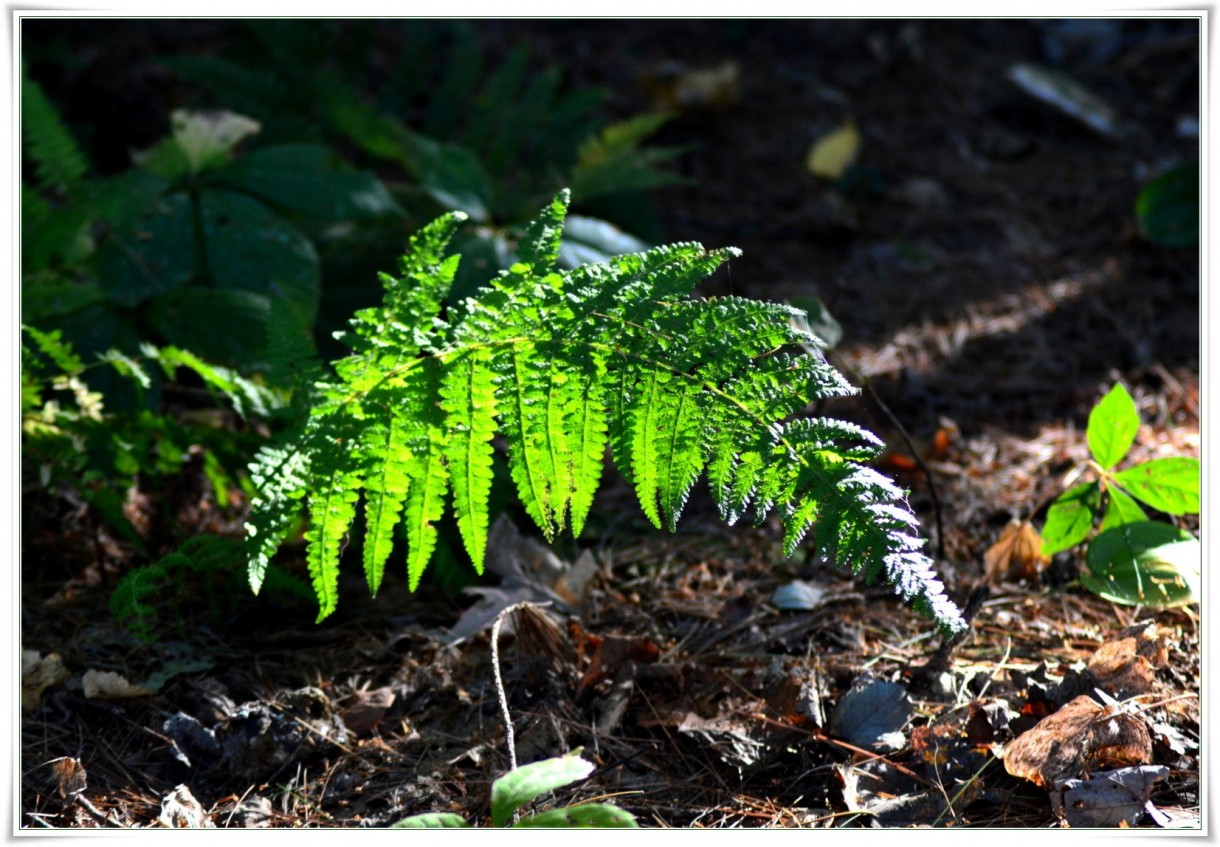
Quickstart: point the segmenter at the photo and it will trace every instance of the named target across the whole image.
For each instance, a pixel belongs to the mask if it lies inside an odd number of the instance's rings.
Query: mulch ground
[[[831,359],[869,390],[819,410],[865,424],[892,445],[883,467],[909,489],[951,595],[973,615],[969,635],[949,644],[884,590],[782,552],[776,526],[723,528],[709,502],[695,496],[676,535],[653,532],[620,480],[608,478],[584,537],[554,545],[562,565],[590,550],[596,568],[563,602],[512,613],[500,638],[501,667],[518,760],[526,763],[581,747],[597,771],[552,802],[610,798],[648,826],[744,827],[943,826],[1052,827],[1105,803],[1061,779],[1141,766],[1150,784],[1109,807],[1136,807],[1125,826],[1198,826],[1200,629],[1197,607],[1165,611],[1117,606],[1075,584],[1079,554],[1061,554],[1040,574],[985,576],[984,555],[1012,519],[1042,519],[1066,472],[1088,456],[1083,433],[1090,406],[1119,378],[1132,390],[1144,422],[1133,458],[1199,454],[1199,253],[1150,245],[1139,233],[1131,207],[1141,185],[1158,166],[1197,156],[1197,139],[1174,134],[1179,117],[1198,114],[1198,45],[1188,25],[1146,21],[1088,37],[1023,21],[480,22],[493,53],[529,36],[539,61],[563,60],[577,83],[609,85],[623,115],[663,105],[679,110],[661,140],[691,146],[678,165],[693,183],[657,193],[666,238],[744,249],[704,290],[771,299],[819,296],[845,330]],[[176,824],[291,827],[385,826],[414,813],[450,810],[486,826],[489,785],[510,762],[487,628],[456,642],[452,634],[472,600],[427,587],[413,596],[391,578],[376,600],[352,576],[335,616],[318,626],[308,605],[183,583],[166,598],[160,638],[146,644],[113,622],[106,600],[130,555],[82,510],[32,499],[26,505],[22,589],[22,647],[51,681],[23,710],[20,827],[146,827]],[[1005,76],[1014,61],[1052,63],[1117,106],[1130,131],[1109,139],[1019,91]],[[880,183],[871,190],[835,191],[803,168],[811,142],[850,116],[861,129],[860,161]],[[507,527],[503,552],[539,601],[556,585],[529,564],[546,556]],[[860,703],[897,713],[878,744],[857,744]],[[703,70],[733,83],[684,100],[678,83]],[[1084,709],[1078,733],[1034,734],[1041,719]],[[782,609],[774,592],[799,581],[806,607]],[[240,509],[221,515],[205,501],[216,526],[240,527]],[[122,690],[112,673],[155,692]]]

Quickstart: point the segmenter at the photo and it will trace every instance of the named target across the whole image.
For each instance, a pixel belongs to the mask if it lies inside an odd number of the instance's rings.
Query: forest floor
[[[500,636],[503,679],[522,763],[583,748],[596,772],[552,803],[608,797],[649,827],[1050,827],[1116,806],[1134,827],[1199,825],[1200,624],[1197,606],[1163,611],[1113,604],[1081,588],[1079,552],[1060,554],[1048,566],[1016,556],[987,570],[984,557],[1013,519],[1042,521],[1068,470],[1089,457],[1084,432],[1090,407],[1119,379],[1129,387],[1143,420],[1132,459],[1199,454],[1199,252],[1153,245],[1139,233],[1132,203],[1156,168],[1197,157],[1198,139],[1177,131],[1182,117],[1198,116],[1198,38],[1189,25],[1145,21],[1086,31],[1020,21],[519,21],[478,23],[493,50],[529,38],[538,61],[564,61],[575,83],[608,85],[622,115],[668,106],[679,112],[660,140],[689,146],[678,167],[692,182],[656,193],[665,238],[743,249],[703,290],[774,300],[820,297],[844,330],[830,360],[869,390],[820,410],[867,426],[891,445],[882,467],[908,489],[950,595],[972,615],[969,634],[950,644],[885,590],[782,552],[777,526],[724,528],[709,498],[696,494],[676,535],[652,531],[625,483],[609,475],[583,538],[558,542],[549,553],[504,522],[494,549],[526,598],[545,599],[555,580],[538,562],[565,567],[588,549],[595,564],[559,616],[527,609]],[[58,533],[24,540],[21,646],[64,666],[35,665],[53,680],[22,714],[20,827],[155,827],[176,798],[178,820],[221,826],[381,827],[418,812],[450,811],[487,825],[489,786],[509,762],[486,627],[458,641],[453,634],[473,598],[391,583],[373,600],[354,576],[334,617],[316,626],[309,608],[247,598],[217,611],[204,596],[178,598],[179,626],[146,645],[114,623],[106,604],[122,552],[85,520],[65,516]],[[1126,129],[1112,138],[1022,92],[1007,75],[1022,60],[1056,67],[1115,106]],[[851,117],[859,128],[864,185],[837,191],[804,168],[810,144]],[[1058,779],[1127,767],[1145,778],[1119,803],[1061,786]],[[156,692],[122,691],[108,672]],[[1038,750],[1011,755],[1022,732]],[[501,600],[491,579],[482,602]]]

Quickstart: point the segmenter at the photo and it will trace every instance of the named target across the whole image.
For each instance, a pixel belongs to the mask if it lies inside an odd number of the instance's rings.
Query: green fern
[[[22,132],[25,144],[25,151],[33,164],[39,185],[51,191],[66,193],[84,177],[88,170],[88,162],[40,86],[31,78],[23,64],[21,83],[21,104]]]
[[[749,511],[760,522],[775,509],[783,522],[785,548],[791,553],[815,525],[818,553],[873,580],[879,577],[948,633],[965,625],[936,578],[900,489],[864,465],[882,446],[874,436],[846,422],[796,417],[811,400],[855,391],[819,354],[790,352],[818,343],[792,320],[800,314],[790,307],[735,298],[687,299],[696,283],[738,252],[682,243],[560,273],[555,267],[569,198],[565,190],[546,207],[518,247],[519,261],[447,315],[440,308],[458,260],[443,253],[464,215],[447,214],[414,236],[397,278],[384,274],[385,305],[357,313],[343,339],[354,352],[335,363],[335,377],[319,383],[309,421],[288,445],[264,449],[251,471],[260,488],[248,525],[250,585],[259,591],[269,560],[305,508],[310,514],[307,559],[323,619],[336,609],[340,555],[364,491],[364,569],[372,592],[380,584],[398,520],[405,524],[409,585],[415,589],[431,555],[449,494],[468,554],[481,572],[487,534],[493,438],[499,432],[507,441],[509,470],[525,509],[550,540],[567,525],[580,532],[590,508],[607,446],[653,524],[674,529],[696,480],[706,474],[723,516],[730,524]]]

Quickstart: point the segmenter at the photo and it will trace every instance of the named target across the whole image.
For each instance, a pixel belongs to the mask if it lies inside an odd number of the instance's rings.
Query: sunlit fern
[[[790,553],[813,528],[818,555],[874,580],[879,577],[947,633],[965,626],[926,558],[902,490],[863,463],[882,446],[875,436],[847,422],[797,416],[813,400],[855,391],[815,350],[816,339],[796,328],[798,311],[786,306],[735,298],[687,299],[695,284],[736,253],[683,242],[560,273],[555,266],[569,197],[565,190],[544,210],[517,249],[518,261],[457,308],[444,313],[443,301],[460,259],[443,251],[464,216],[454,213],[439,219],[415,235],[395,277],[384,273],[385,303],[357,313],[343,339],[354,352],[334,363],[334,377],[318,383],[308,422],[288,441],[262,450],[251,470],[258,489],[247,528],[250,585],[259,590],[270,558],[308,509],[307,562],[323,620],[336,608],[340,557],[363,497],[363,565],[369,588],[378,591],[399,523],[405,523],[408,583],[415,589],[432,555],[449,496],[467,552],[481,572],[488,529],[488,500],[492,482],[493,436],[507,441],[509,470],[525,510],[550,539],[567,526],[580,534],[601,478],[606,446],[654,526],[674,528],[695,482],[705,474],[722,515],[730,524],[748,512],[758,521],[777,509]]]

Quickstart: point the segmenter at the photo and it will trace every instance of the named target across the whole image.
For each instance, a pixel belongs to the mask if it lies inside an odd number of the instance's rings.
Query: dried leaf
[[[1013,520],[1005,528],[998,539],[984,554],[986,580],[991,583],[1015,577],[1026,580],[1033,580],[1049,565],[1050,557],[1042,554],[1042,538],[1030,522]]]
[[[1165,666],[1168,660],[1167,637],[1152,623],[1145,626],[1132,627],[1119,634],[1127,636],[1103,644],[1089,660],[1088,669],[1100,685],[1111,695],[1120,699],[1126,699],[1149,691],[1155,682],[1156,668]]]
[[[809,151],[806,162],[808,170],[817,176],[833,181],[840,179],[855,160],[860,146],[860,135],[853,118],[848,118],[841,127],[822,136],[816,141]]]
[[[651,75],[649,80],[658,110],[665,111],[703,109],[721,107],[735,103],[739,97],[740,68],[737,62],[728,60],[717,66],[706,68],[688,68],[678,63],[667,63]]]
[[[71,674],[64,666],[61,656],[55,652],[43,657],[38,651],[22,650],[22,711],[31,711],[39,705],[42,693],[47,689],[59,684],[70,678]]]
[[[1161,766],[1141,766],[1094,773],[1089,780],[1069,779],[1050,794],[1053,811],[1071,827],[1110,827],[1133,826],[1141,822],[1155,783],[1169,775],[1168,769]]]
[[[198,801],[193,796],[187,786],[183,784],[178,786],[163,798],[158,822],[168,828],[216,828]]]
[[[113,672],[91,670],[85,672],[82,680],[84,696],[88,699],[111,700],[129,699],[138,697],[149,696],[153,693],[144,687],[131,684],[123,675]]]
[[[574,565],[565,562],[544,545],[521,534],[506,515],[502,514],[493,525],[488,537],[485,570],[501,576],[501,585],[497,587],[473,587],[465,589],[465,593],[479,595],[480,601],[465,611],[451,631],[450,644],[456,644],[491,626],[502,611],[513,605],[526,602],[544,606],[549,604],[559,610],[577,612],[583,605],[589,582],[599,567],[590,552],[584,550]],[[511,620],[505,622],[504,634],[513,632]]]
[[[62,757],[51,762],[56,783],[57,792],[62,799],[71,800],[87,788],[87,777],[86,772],[79,760],[72,757]]]
[[[1045,718],[1010,744],[1005,754],[1005,767],[1009,774],[1029,780],[1049,790],[1064,780],[1079,777],[1089,769],[1150,763],[1152,754],[1150,733],[1145,723],[1138,717],[1115,707],[1103,707],[1086,695],[1080,695],[1053,714]]]
[[[906,742],[901,730],[914,712],[906,689],[895,683],[868,679],[862,684],[858,682],[842,699],[832,712],[829,729],[832,734],[860,747],[883,749],[900,749]]]
[[[394,691],[387,686],[372,690],[357,690],[345,700],[345,705],[341,708],[340,716],[350,732],[356,735],[368,734],[379,724],[388,708],[392,706],[396,698]]]
[[[739,767],[750,767],[758,761],[767,746],[763,740],[751,736],[748,727],[735,721],[729,717],[721,717],[710,719],[704,719],[693,713],[688,713],[678,728],[679,733],[698,738],[711,745],[719,757],[727,763]]]

